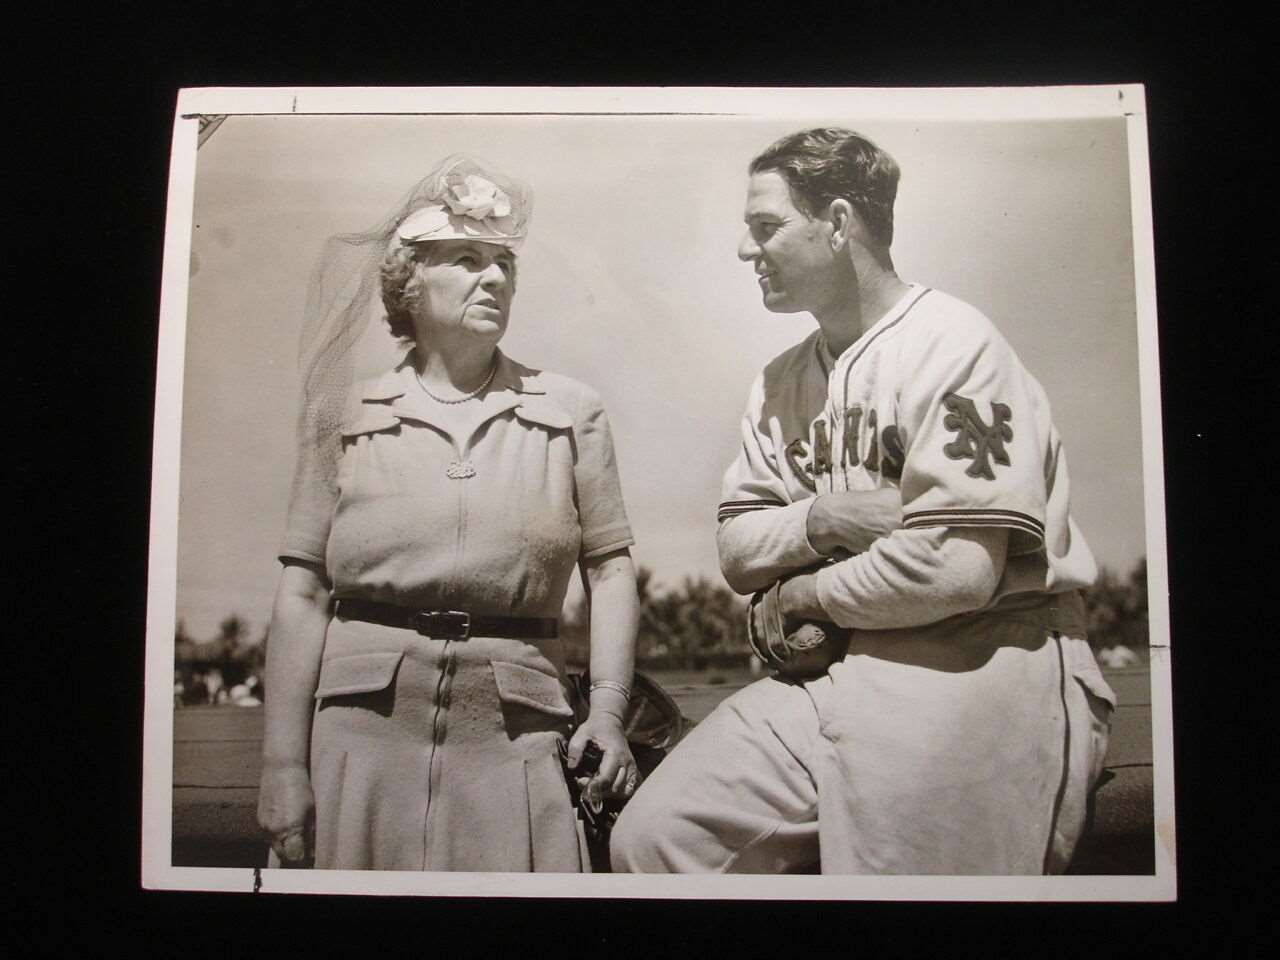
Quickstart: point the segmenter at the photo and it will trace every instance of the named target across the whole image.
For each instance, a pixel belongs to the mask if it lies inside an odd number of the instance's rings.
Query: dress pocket
[[[505,661],[490,661],[499,698],[505,704],[518,705],[565,719],[573,718],[573,710],[569,704],[559,678],[519,664]]]
[[[523,736],[537,734],[567,735],[573,718],[573,711],[561,686],[559,678],[529,667],[506,661],[490,661],[502,715],[502,722],[509,739],[513,741]],[[537,749],[554,752],[550,741]]]
[[[323,661],[315,696],[316,700],[348,695],[372,693],[385,690],[393,683],[397,669],[404,656],[403,652],[373,652],[337,657]]]

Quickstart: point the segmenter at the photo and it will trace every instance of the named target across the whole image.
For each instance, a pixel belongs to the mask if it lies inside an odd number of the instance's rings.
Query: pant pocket
[[[1097,685],[1078,675],[1074,677],[1081,690],[1089,710],[1088,733],[1090,740],[1089,781],[1091,787],[1096,784],[1103,770],[1110,740],[1111,718],[1115,706],[1114,695],[1099,674],[1097,679],[1101,681],[1107,696],[1103,696]]]

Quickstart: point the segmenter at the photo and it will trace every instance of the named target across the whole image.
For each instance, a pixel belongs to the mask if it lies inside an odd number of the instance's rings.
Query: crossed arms
[[[897,489],[831,493],[781,507],[757,510],[725,519],[719,526],[717,540],[722,571],[731,588],[746,595],[786,577],[780,592],[784,615],[800,619],[818,619],[857,629],[885,629],[930,623],[985,606],[993,597],[1005,566],[1008,531],[999,527],[961,528],[951,527],[901,528],[901,503]]]

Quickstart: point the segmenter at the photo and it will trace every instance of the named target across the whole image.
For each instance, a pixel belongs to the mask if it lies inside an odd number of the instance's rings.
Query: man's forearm
[[[787,581],[782,588],[784,611],[791,617],[829,620],[843,626],[861,629],[887,629],[927,624],[985,606],[993,596],[1003,571],[1008,532],[998,528],[953,529],[940,527],[898,531],[874,543],[869,551]]]
[[[730,587],[741,594],[749,594],[770,585],[783,576],[813,567],[827,559],[811,547],[806,532],[807,517],[814,499],[806,499],[784,506],[761,509],[729,518],[720,524],[716,535],[722,572]]]

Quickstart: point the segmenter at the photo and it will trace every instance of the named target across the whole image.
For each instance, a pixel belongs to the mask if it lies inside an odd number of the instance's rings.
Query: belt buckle
[[[434,610],[417,612],[414,617],[414,627],[418,633],[434,638],[465,640],[469,638],[471,626],[471,616],[468,612],[449,610],[445,611]]]

